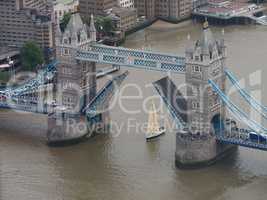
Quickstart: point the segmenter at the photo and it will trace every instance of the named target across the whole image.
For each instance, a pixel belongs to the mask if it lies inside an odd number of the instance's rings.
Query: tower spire
[[[58,45],[61,41],[62,33],[60,26],[60,23],[58,23],[60,22],[56,23],[55,27],[56,25],[55,30],[56,28],[55,33],[55,41]]]
[[[91,41],[96,42],[96,30],[94,22],[94,18],[93,14],[91,14],[90,25],[89,29],[90,35],[90,37]]]

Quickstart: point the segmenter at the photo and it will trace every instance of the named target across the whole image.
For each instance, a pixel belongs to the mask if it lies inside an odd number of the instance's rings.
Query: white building
[[[118,0],[118,3],[120,7],[129,8],[134,8],[134,0]]]
[[[77,11],[79,5],[79,1],[77,0],[56,0],[54,3],[53,7],[53,11],[52,18],[53,22],[57,24],[62,18],[63,18],[64,14],[68,13],[72,13],[76,11]]]

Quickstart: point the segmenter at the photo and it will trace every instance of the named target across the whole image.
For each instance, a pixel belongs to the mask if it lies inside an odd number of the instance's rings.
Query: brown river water
[[[179,170],[174,166],[175,136],[173,130],[168,129],[167,134],[156,141],[147,144],[144,138],[144,130],[139,127],[135,128],[129,126],[128,121],[140,125],[147,121],[147,114],[141,109],[145,98],[156,93],[149,84],[166,75],[159,72],[146,72],[142,70],[130,70],[129,76],[123,85],[136,83],[142,88],[141,97],[134,99],[123,99],[121,102],[117,101],[111,111],[112,122],[118,122],[122,129],[112,129],[110,134],[104,134],[96,136],[81,144],[62,148],[53,148],[46,146],[45,141],[46,126],[47,120],[45,116],[3,111],[0,114],[0,200],[124,200],[252,200],[267,200],[267,152],[248,149],[240,147],[237,152],[212,166],[196,170]],[[267,72],[267,27],[251,25],[245,26],[211,27],[216,37],[224,37],[227,45],[227,66],[240,78],[244,78],[246,87],[254,91],[261,91],[262,101],[267,106],[267,80],[265,76]],[[184,55],[184,49],[201,35],[201,25],[190,22],[174,25],[158,22],[152,26],[128,37],[124,46],[134,48],[142,48],[146,42],[149,49],[180,55]],[[123,89],[124,94],[133,95],[141,95],[134,86],[129,85]],[[184,82],[183,76],[175,74],[172,78],[177,85]],[[247,111],[248,107],[245,103],[238,99],[237,95],[233,95],[233,99]],[[168,113],[164,107],[162,115],[165,120],[172,121]],[[126,114],[122,108],[130,110],[141,110],[139,113]],[[252,76],[256,71],[257,77]],[[105,78],[99,81],[104,82]]]

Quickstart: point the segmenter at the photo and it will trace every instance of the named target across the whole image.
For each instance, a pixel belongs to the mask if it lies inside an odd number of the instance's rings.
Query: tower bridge
[[[197,166],[201,164],[210,164],[229,150],[234,148],[238,145],[261,150],[267,150],[266,128],[256,122],[230,100],[226,93],[226,79],[230,80],[250,106],[265,116],[266,112],[266,107],[262,105],[247,92],[241,88],[233,74],[225,66],[226,56],[225,52],[226,48],[223,40],[216,40],[213,35],[207,23],[205,23],[201,37],[192,48],[185,50],[185,56],[172,55],[156,52],[106,46],[97,43],[93,15],[89,27],[82,21],[78,13],[72,15],[64,33],[58,28],[56,34],[56,57],[57,61],[51,64],[35,78],[21,86],[8,88],[0,91],[0,107],[18,110],[48,114],[48,130],[47,134],[48,142],[53,144],[77,141],[89,135],[95,130],[98,124],[103,131],[109,124],[108,103],[127,76],[128,72],[123,73],[113,78],[97,93],[96,88],[96,63],[104,63],[117,66],[140,69],[148,71],[153,70],[180,74],[185,77],[185,82],[187,86],[185,96],[180,92],[170,78],[166,77],[153,83],[156,90],[167,107],[177,126],[176,141],[176,166]],[[53,87],[52,100],[57,99],[54,104],[48,103],[47,98],[38,96],[39,92],[46,84],[51,83],[53,77]],[[67,129],[68,123],[77,124],[86,122],[86,129],[81,132]],[[226,108],[233,117],[247,125],[246,129],[238,128],[235,121],[227,120]],[[55,93],[59,98],[54,98]]]

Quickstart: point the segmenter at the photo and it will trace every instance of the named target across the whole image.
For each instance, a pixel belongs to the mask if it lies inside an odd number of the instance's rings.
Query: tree
[[[109,17],[97,17],[96,20],[96,28],[98,32],[103,34],[106,35],[110,35],[112,31],[116,30],[115,29],[114,24],[111,18]]]
[[[113,22],[111,18],[107,17],[106,16],[103,20],[103,29],[106,34],[110,34],[111,32],[115,30]]]
[[[71,13],[65,13],[61,21],[60,22],[60,28],[62,32],[64,32],[68,24],[71,17]]]
[[[21,54],[21,60],[23,69],[29,71],[33,71],[36,67],[37,66],[44,63],[44,56],[42,51],[38,45],[34,42],[32,41],[28,41],[30,42],[26,42],[21,49],[20,56]]]

